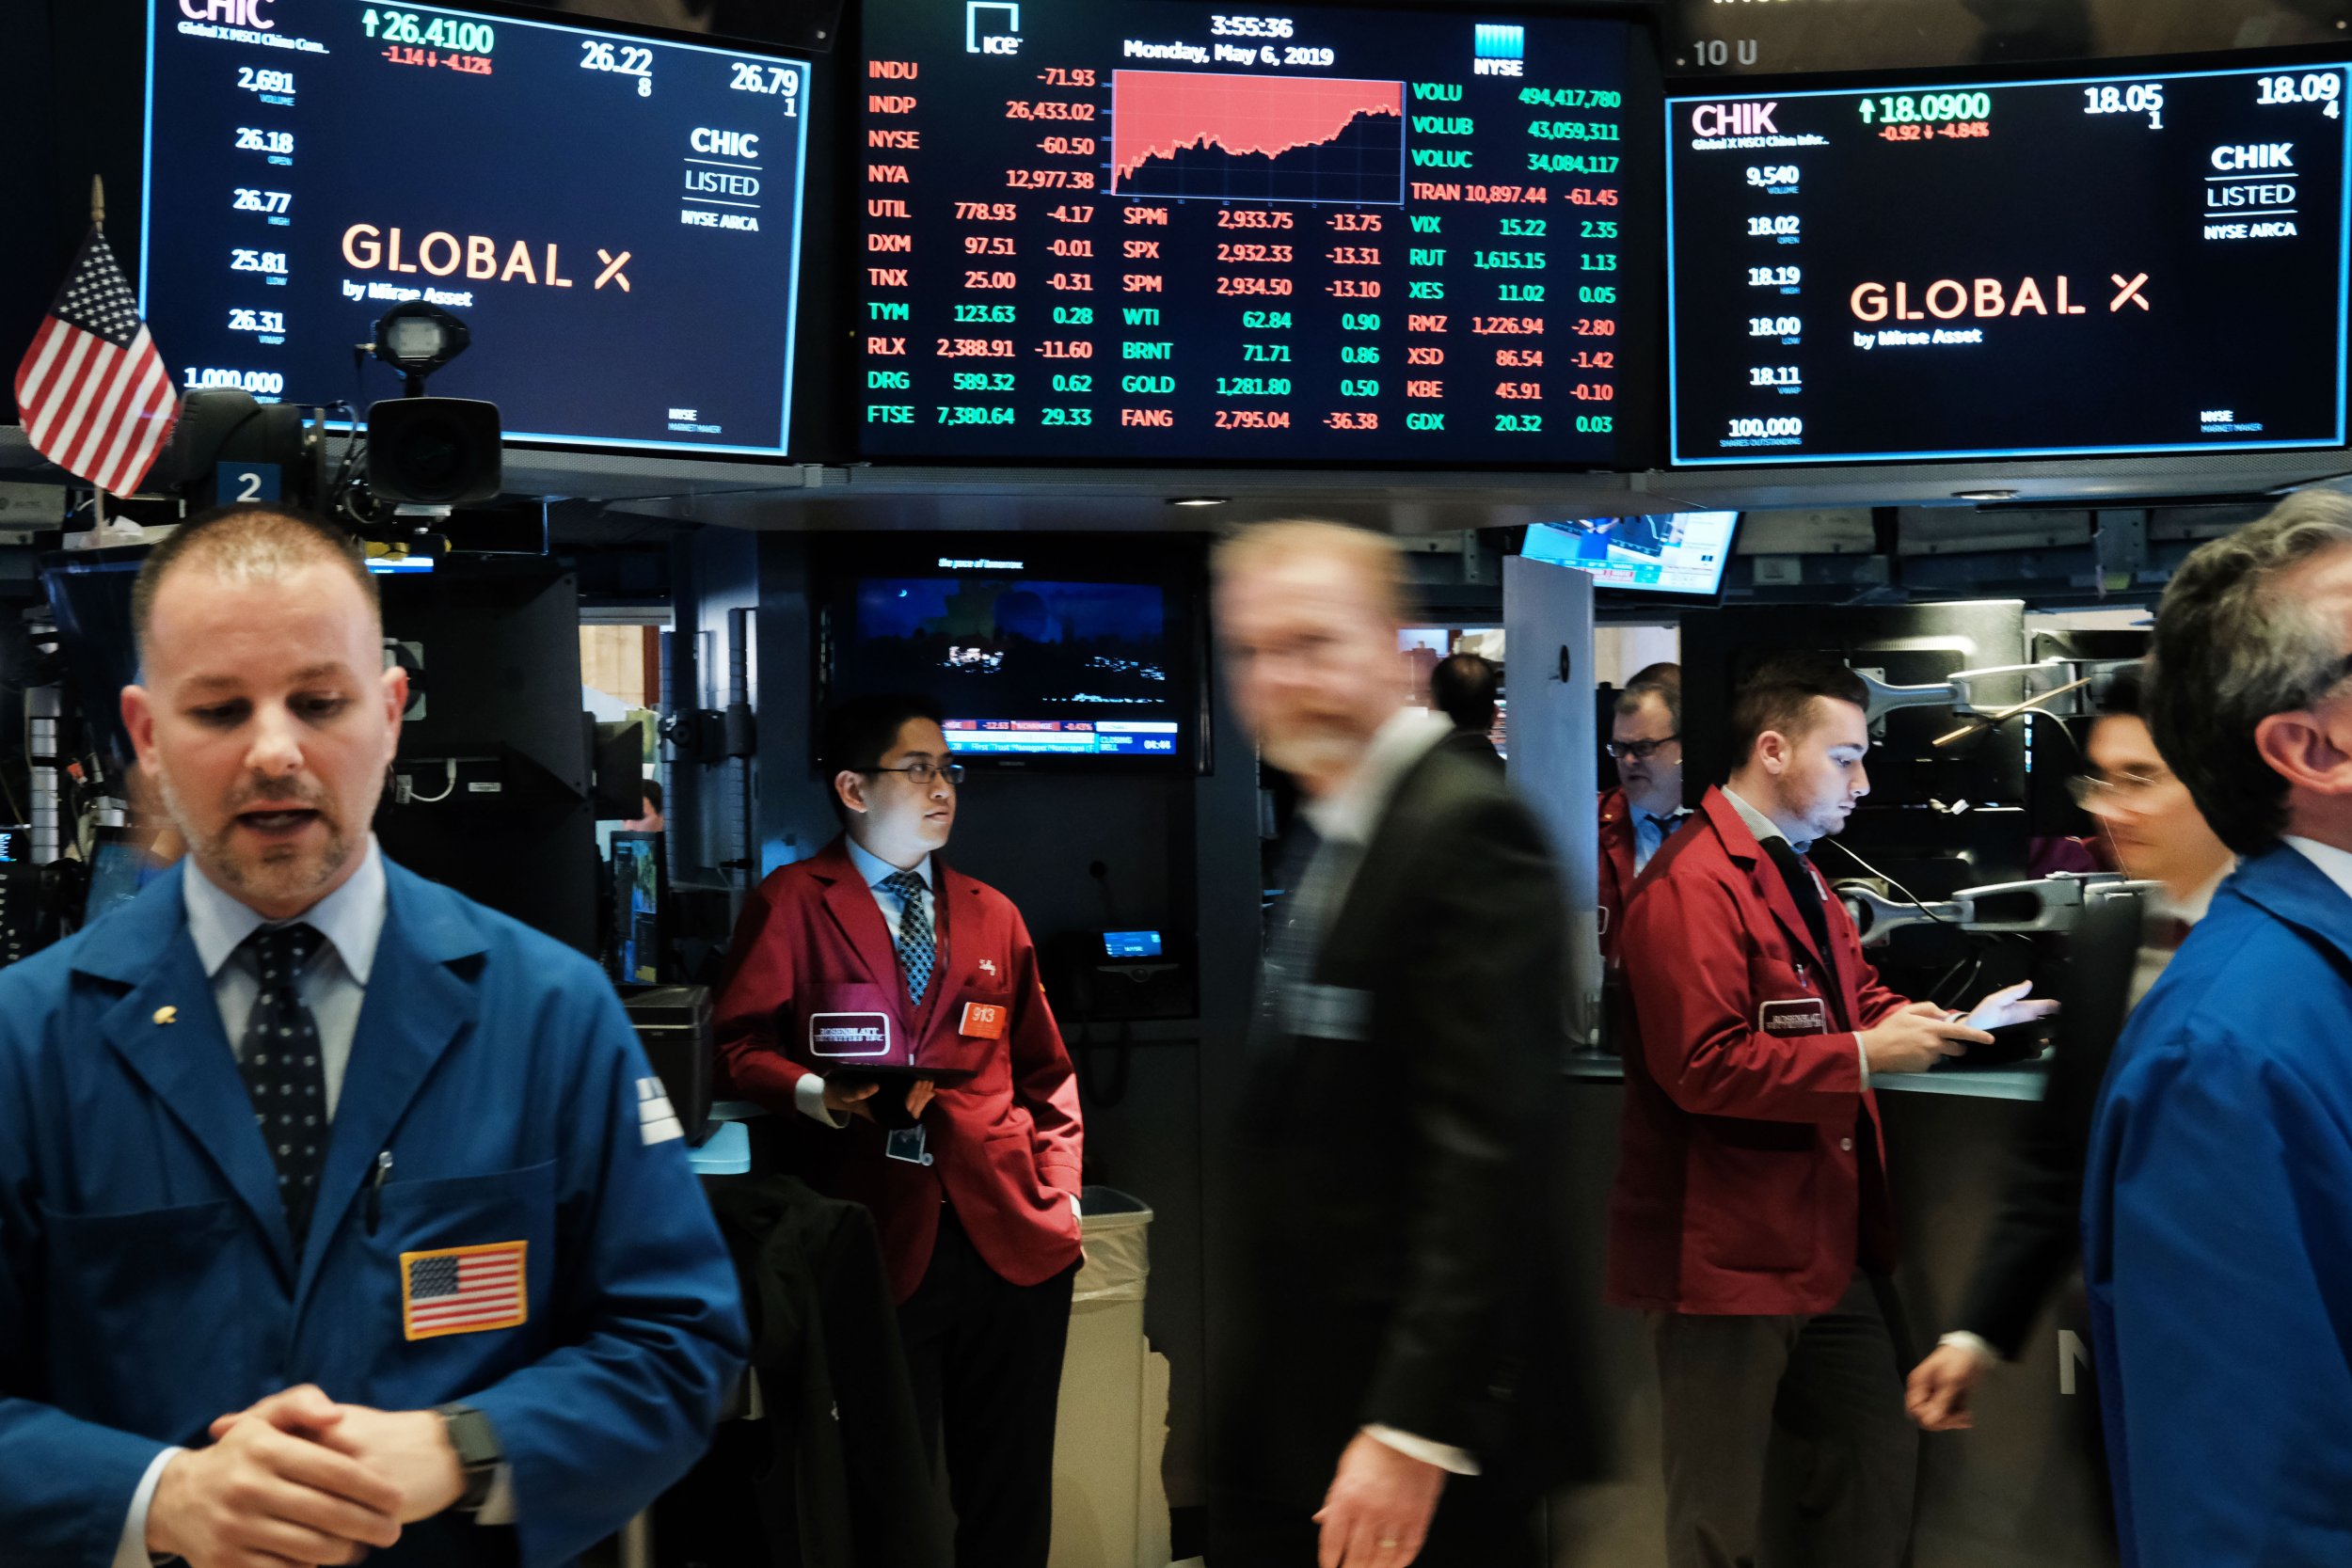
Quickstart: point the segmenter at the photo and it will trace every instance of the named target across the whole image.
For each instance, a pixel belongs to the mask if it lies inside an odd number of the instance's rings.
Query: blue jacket
[[[700,1455],[747,1349],[738,1284],[681,1141],[641,1132],[641,1085],[652,1076],[612,988],[589,960],[542,935],[388,863],[389,908],[339,1102],[306,1249],[294,1261],[268,1155],[186,925],[180,871],[67,942],[0,973],[0,1564],[106,1568],[140,1478],[163,1446],[200,1444],[210,1421],[286,1386],[313,1381],[338,1401],[404,1411],[461,1399],[488,1416],[511,1466],[517,1518],[510,1530],[453,1514],[411,1528],[374,1564],[564,1563],[617,1528]],[[403,1253],[522,1242],[528,1316],[519,1326],[408,1339],[404,1328]],[[385,1150],[394,1164],[379,1193],[367,1191]]]
[[[2131,1021],[2109,1071],[2093,1132],[2085,1192],[2084,1260],[2125,1568],[2342,1568],[2352,1561],[2352,899],[2294,847],[2278,846],[2233,875]]]

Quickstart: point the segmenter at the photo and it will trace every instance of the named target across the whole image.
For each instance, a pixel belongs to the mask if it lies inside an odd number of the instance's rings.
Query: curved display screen
[[[2340,446],[2345,442],[2346,76],[2343,66],[1668,99],[1671,462],[1689,465],[2153,453]]]

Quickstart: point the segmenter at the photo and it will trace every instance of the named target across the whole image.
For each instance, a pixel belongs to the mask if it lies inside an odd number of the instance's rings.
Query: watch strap
[[[489,1420],[479,1410],[455,1402],[436,1408],[442,1419],[449,1441],[459,1461],[467,1483],[456,1507],[467,1512],[478,1512],[488,1498],[504,1456]]]

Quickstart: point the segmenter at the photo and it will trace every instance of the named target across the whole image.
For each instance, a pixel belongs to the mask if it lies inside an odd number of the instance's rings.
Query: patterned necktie
[[[260,985],[244,1034],[239,1064],[254,1105],[257,1126],[271,1152],[292,1240],[299,1254],[313,1202],[328,1129],[321,1042],[315,1020],[299,989],[300,973],[322,942],[321,933],[309,925],[258,928],[243,944],[252,951]]]
[[[931,922],[926,900],[930,889],[920,877],[912,872],[901,871],[884,879],[880,885],[899,896],[903,907],[895,948],[909,997],[915,1004],[921,1003],[927,990],[935,962],[935,944]]]

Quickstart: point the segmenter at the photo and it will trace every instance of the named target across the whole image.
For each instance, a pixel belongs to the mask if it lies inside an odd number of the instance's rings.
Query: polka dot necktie
[[[292,1239],[299,1253],[314,1199],[328,1128],[321,1043],[316,1022],[298,987],[302,970],[322,943],[321,934],[310,925],[258,928],[244,943],[251,952],[260,986],[244,1034],[239,1064],[253,1102],[257,1125],[271,1154]]]
[[[918,875],[902,871],[884,879],[880,885],[901,898],[902,911],[895,948],[910,1000],[919,1005],[926,993],[935,961],[935,943],[930,917],[927,905],[928,886]]]

